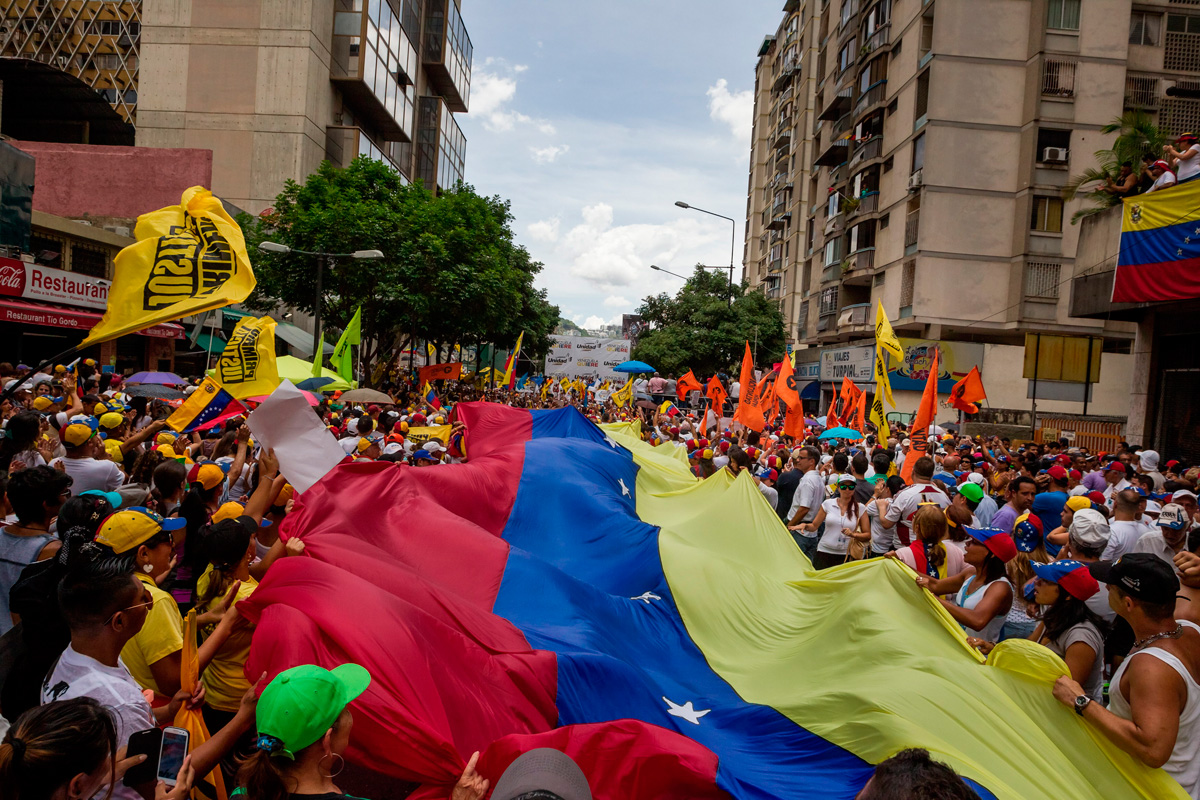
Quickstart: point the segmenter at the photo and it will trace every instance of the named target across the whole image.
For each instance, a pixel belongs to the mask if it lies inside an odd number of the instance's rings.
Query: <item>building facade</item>
[[[1092,413],[1119,413],[1129,367],[1134,328],[1129,322],[1071,317],[1067,286],[1081,267],[1075,263],[1079,228],[1070,221],[1080,201],[1063,202],[1062,189],[1072,176],[1095,164],[1093,153],[1112,144],[1101,129],[1130,107],[1152,111],[1163,126],[1176,131],[1200,127],[1200,101],[1173,97],[1167,89],[1200,79],[1200,12],[1195,3],[1130,3],[1110,0],[990,0],[788,0],[780,27],[759,49],[744,268],[747,280],[781,302],[791,343],[799,350],[843,346],[873,338],[874,306],[880,301],[900,336],[926,341],[983,343],[997,380],[1018,379],[1008,406],[1029,394],[1025,381],[1007,371],[1027,332],[1101,336],[1113,364],[1094,391],[1114,399]],[[1062,387],[1041,385],[1037,394],[1051,402],[1076,395]],[[980,363],[990,393],[1001,386]],[[797,361],[817,361],[815,354],[800,354]]]
[[[473,49],[456,0],[163,0],[147,4],[137,0],[12,0],[0,7],[0,78],[5,84],[4,132],[17,138],[72,143],[135,144],[142,147],[203,149],[213,151],[212,191],[239,208],[255,213],[271,206],[287,180],[303,181],[326,159],[341,167],[360,154],[388,163],[405,178],[435,190],[447,189],[463,178],[466,142],[454,116],[468,110]],[[78,98],[99,95],[107,117],[92,108],[93,122],[66,119],[49,127],[45,113],[21,114],[20,102],[10,111],[10,95],[36,83],[62,93],[65,117],[86,107]],[[23,105],[40,105],[35,94]]]

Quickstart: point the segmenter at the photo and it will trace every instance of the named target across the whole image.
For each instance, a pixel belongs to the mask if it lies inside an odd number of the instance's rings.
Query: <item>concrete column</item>
[[[1125,436],[1126,441],[1148,447],[1153,446],[1151,439],[1153,431],[1153,416],[1151,402],[1151,385],[1155,369],[1154,346],[1156,314],[1150,311],[1139,321],[1133,347],[1134,366],[1130,390],[1130,404]]]

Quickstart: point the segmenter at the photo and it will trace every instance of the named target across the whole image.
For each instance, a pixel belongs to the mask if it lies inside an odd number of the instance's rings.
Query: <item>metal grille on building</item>
[[[1027,262],[1026,269],[1026,277],[1025,296],[1029,298],[1054,299],[1059,298],[1060,274],[1060,264],[1045,262]]]

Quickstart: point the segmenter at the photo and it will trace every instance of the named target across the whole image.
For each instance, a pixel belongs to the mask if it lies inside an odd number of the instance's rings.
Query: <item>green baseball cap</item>
[[[294,667],[278,674],[262,692],[256,710],[256,722],[259,735],[257,747],[274,755],[282,755],[294,760],[295,754],[318,741],[332,726],[344,708],[368,688],[372,679],[365,667],[347,662],[330,670],[311,664]]]
[[[957,487],[959,493],[972,502],[980,502],[983,497],[983,490],[978,484],[968,481]]]

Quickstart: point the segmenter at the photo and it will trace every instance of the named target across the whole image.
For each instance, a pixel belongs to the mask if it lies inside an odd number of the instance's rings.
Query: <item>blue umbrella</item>
[[[188,382],[183,378],[173,373],[167,372],[139,372],[125,379],[125,383],[132,384],[184,385]]]
[[[834,439],[859,440],[864,437],[860,432],[846,427],[839,427],[827,430],[818,437],[820,439]]]
[[[612,368],[614,371],[633,374],[640,373],[654,373],[654,368],[642,361],[631,360],[622,363]]]
[[[327,384],[334,383],[335,379],[328,377],[321,376],[309,378],[296,385],[300,390],[314,391],[318,391]]]

